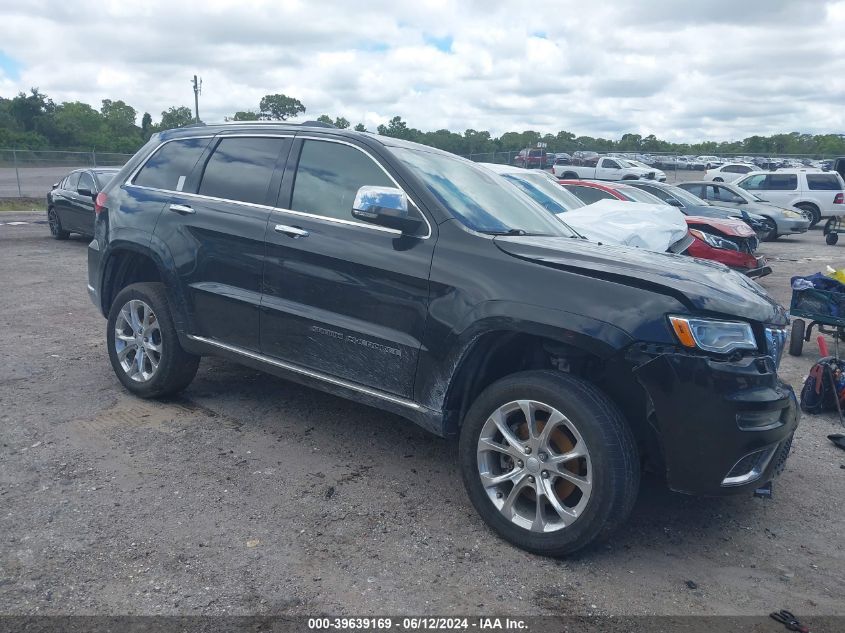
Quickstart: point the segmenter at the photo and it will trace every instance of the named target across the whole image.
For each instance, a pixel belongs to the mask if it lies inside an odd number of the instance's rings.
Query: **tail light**
[[[106,206],[108,201],[108,195],[104,192],[99,192],[95,199],[94,209],[95,215],[99,216],[102,211],[106,210]]]
[[[845,194],[841,193],[837,193],[834,199],[834,204],[841,204],[845,203]]]

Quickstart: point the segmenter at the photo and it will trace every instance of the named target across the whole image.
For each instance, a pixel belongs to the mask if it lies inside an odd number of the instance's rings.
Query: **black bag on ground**
[[[829,411],[835,411],[837,407],[836,400],[838,396],[833,377],[837,369],[841,371],[845,370],[845,363],[833,357],[824,357],[811,367],[802,389],[800,402],[801,410],[806,413],[813,414]]]

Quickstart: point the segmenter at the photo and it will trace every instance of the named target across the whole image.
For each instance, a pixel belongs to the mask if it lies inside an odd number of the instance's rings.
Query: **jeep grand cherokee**
[[[647,463],[663,474],[672,490],[705,495],[747,492],[771,480],[783,467],[798,420],[794,393],[777,376],[788,315],[757,284],[725,268],[686,257],[596,244],[583,239],[495,174],[445,152],[404,141],[310,124],[246,124],[193,127],[156,134],[97,197],[95,236],[89,247],[89,293],[107,320],[108,355],[117,377],[131,393],[148,398],[172,394],[189,386],[202,355],[214,354],[404,416],[440,436],[459,438],[459,466],[470,501],[492,529],[517,546],[546,555],[563,555],[604,537],[626,520],[637,496],[641,469]]]

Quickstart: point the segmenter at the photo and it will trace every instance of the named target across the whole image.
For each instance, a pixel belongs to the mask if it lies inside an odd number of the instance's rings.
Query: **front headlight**
[[[788,218],[795,219],[803,217],[800,213],[793,211],[789,210],[785,210],[783,213],[784,216]]]
[[[678,339],[683,346],[711,352],[726,354],[739,349],[757,350],[757,346],[750,323],[741,322],[721,321],[674,316],[670,316],[669,320]]]
[[[690,233],[703,241],[712,247],[730,250],[739,251],[738,245],[731,241],[696,229],[690,229]]]

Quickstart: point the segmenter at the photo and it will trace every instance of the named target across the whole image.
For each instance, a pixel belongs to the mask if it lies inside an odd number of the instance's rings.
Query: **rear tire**
[[[793,356],[801,356],[803,348],[805,329],[805,322],[801,319],[793,319],[790,336],[789,354]]]
[[[520,372],[497,381],[479,395],[464,419],[460,434],[459,459],[462,476],[469,498],[484,521],[504,539],[525,550],[546,556],[562,556],[609,537],[629,516],[639,490],[640,462],[637,447],[630,429],[616,405],[593,385],[564,373],[542,370]],[[543,441],[543,428],[552,423],[556,424]],[[508,437],[498,431],[503,425],[509,433]],[[566,460],[558,460],[565,455],[576,455]],[[538,489],[542,501],[537,505]]]
[[[68,231],[64,230],[57,212],[52,207],[48,209],[48,223],[51,234],[52,237],[57,240],[67,240],[70,234]]]
[[[136,283],[128,286],[119,292],[109,311],[107,330],[107,344],[110,361],[119,380],[131,393],[143,398],[156,398],[175,394],[188,386],[196,374],[200,358],[185,351],[180,344],[163,283]]]
[[[576,173],[570,172],[565,172],[561,177],[561,179],[579,179],[579,177]]]

